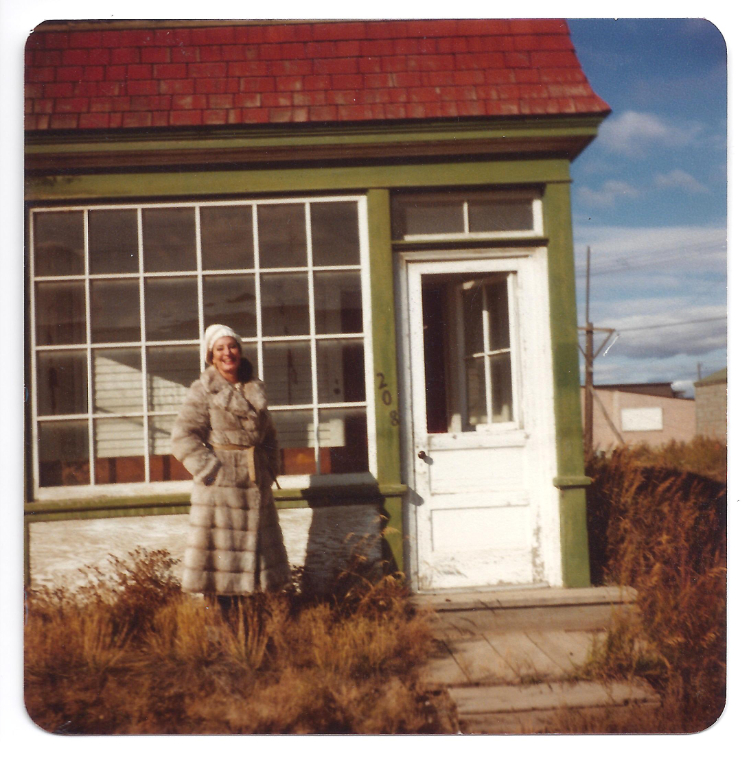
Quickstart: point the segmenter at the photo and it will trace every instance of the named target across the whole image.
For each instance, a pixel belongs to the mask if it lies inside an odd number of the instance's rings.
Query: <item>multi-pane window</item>
[[[517,235],[541,234],[541,199],[535,193],[523,191],[471,191],[453,190],[444,192],[399,193],[393,195],[392,216],[393,235],[395,240],[413,240],[418,239],[507,237]]]
[[[278,430],[284,474],[335,474],[368,471],[370,442],[365,367],[367,293],[363,288],[364,199],[352,197],[295,200],[35,209],[31,214],[32,328],[35,449],[35,476],[39,487],[167,481],[188,477],[170,453],[169,434],[187,389],[203,368],[200,343],[203,328],[216,322],[230,325],[243,337],[243,351],[267,386],[269,404]]]
[[[462,432],[518,426],[517,385],[514,381],[516,367],[516,324],[513,304],[516,276],[513,272],[493,273],[455,273],[422,275],[422,304],[425,363],[425,395],[428,433]]]

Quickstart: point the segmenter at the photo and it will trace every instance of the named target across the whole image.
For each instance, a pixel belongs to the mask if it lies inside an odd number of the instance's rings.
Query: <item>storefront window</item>
[[[233,326],[243,337],[243,352],[266,383],[270,406],[278,430],[285,475],[364,472],[368,470],[368,406],[365,382],[366,323],[363,312],[363,276],[360,232],[364,200],[350,198],[96,207],[32,211],[32,233],[35,473],[38,487],[147,483],[190,478],[169,452],[169,433],[189,387],[202,371],[201,329],[217,321]]]

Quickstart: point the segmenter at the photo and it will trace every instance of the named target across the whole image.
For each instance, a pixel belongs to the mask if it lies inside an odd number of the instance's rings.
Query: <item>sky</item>
[[[692,395],[691,383],[697,379],[699,364],[702,377],[727,366],[727,79],[726,46],[721,32],[711,22],[699,19],[569,19],[571,36],[583,68],[595,92],[613,108],[594,141],[572,164],[572,190],[579,326],[585,325],[586,248],[591,251],[590,318],[594,326],[617,330],[594,363],[594,383],[673,382]],[[595,334],[595,349],[606,339],[606,334]]]

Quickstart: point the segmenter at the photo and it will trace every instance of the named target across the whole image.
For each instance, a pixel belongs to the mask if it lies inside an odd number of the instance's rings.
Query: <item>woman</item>
[[[206,361],[210,365],[191,386],[172,433],[172,451],[194,478],[191,500],[189,537],[184,562],[183,590],[217,596],[223,606],[234,597],[264,590],[278,590],[290,581],[290,569],[272,493],[272,485],[278,472],[279,455],[275,429],[268,412],[264,384],[253,377],[252,364],[241,355],[241,339],[229,326],[212,325],[206,329]]]

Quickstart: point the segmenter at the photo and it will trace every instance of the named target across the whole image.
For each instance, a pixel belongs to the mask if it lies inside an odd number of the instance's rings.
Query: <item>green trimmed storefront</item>
[[[31,583],[34,560],[31,527],[43,523],[187,514],[189,485],[182,477],[155,475],[164,452],[150,432],[168,422],[172,405],[153,404],[151,368],[198,348],[201,317],[208,325],[210,298],[243,278],[256,286],[255,330],[246,332],[269,389],[274,386],[272,355],[286,356],[283,378],[289,397],[277,401],[279,422],[288,423],[290,476],[275,493],[280,512],[339,510],[336,534],[344,542],[346,510],[380,518],[383,555],[408,576],[415,590],[532,586],[589,586],[574,268],[570,194],[571,162],[594,137],[606,110],[588,113],[420,120],[208,126],[143,130],[28,131],[26,147],[28,378],[33,396],[26,413],[26,580]],[[227,273],[206,267],[208,256],[208,207],[222,223],[224,211],[252,215],[256,261]],[[96,215],[105,221],[135,220],[141,267],[107,274],[96,265],[97,252],[116,253]],[[271,265],[271,243],[289,243],[262,217],[286,208],[306,222],[307,265]],[[180,266],[168,243],[181,237],[177,223],[164,235],[149,222],[166,211],[181,211],[196,224],[197,269]],[[172,336],[173,316],[161,320],[156,297],[171,289],[192,291],[196,279],[199,308],[189,314],[197,332]],[[270,296],[278,282],[281,293],[299,289],[312,323],[288,332],[289,342],[269,330],[283,312]],[[335,244],[326,262],[314,260],[335,238],[337,210],[345,210],[359,234],[356,262],[337,260]],[[96,301],[140,295],[140,331],[130,339],[128,323],[109,319]],[[82,220],[83,266],[56,266],[54,225],[59,221],[73,240]],[[106,386],[128,385],[127,371],[145,380],[134,411],[98,398]],[[329,358],[357,394],[337,394],[319,368]],[[148,268],[147,237],[159,242],[169,267]],[[354,299],[361,321],[346,325],[339,305]],[[146,423],[143,445],[117,451],[117,439],[129,440]],[[44,306],[63,297],[74,307],[64,316]],[[289,366],[312,350],[312,372]],[[76,445],[80,459],[71,469],[65,445]],[[312,393],[294,393],[299,378],[309,379]],[[111,481],[144,457],[148,466]],[[182,382],[166,372],[171,397]],[[336,292],[329,306],[315,303]],[[82,318],[73,317],[79,294]],[[123,312],[116,301],[107,310]]]

